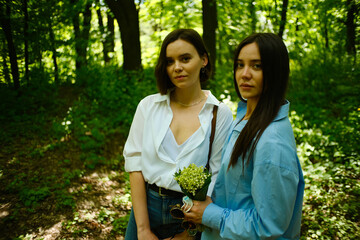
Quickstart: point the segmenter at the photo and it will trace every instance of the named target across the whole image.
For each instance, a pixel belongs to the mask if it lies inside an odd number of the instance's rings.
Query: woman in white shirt
[[[202,39],[198,33],[191,29],[179,29],[172,32],[164,39],[155,71],[159,93],[148,96],[139,102],[124,149],[125,169],[129,173],[133,208],[131,212],[125,239],[180,239],[187,236],[187,232],[181,227],[181,220],[173,219],[170,214],[170,207],[181,202],[183,195],[179,186],[174,179],[174,173],[192,163],[197,165],[207,166],[212,119],[214,106],[218,106],[215,133],[209,164],[212,175],[212,183],[209,187],[208,196],[212,191],[220,165],[222,148],[232,120],[232,114],[230,110],[225,104],[221,104],[209,91],[201,89],[201,82],[206,81],[211,73],[211,64]]]

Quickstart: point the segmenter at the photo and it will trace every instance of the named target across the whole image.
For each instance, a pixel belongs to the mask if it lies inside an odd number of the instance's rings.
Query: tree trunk
[[[7,53],[4,45],[1,50],[3,61],[3,75],[6,83],[9,85],[11,84],[10,73],[8,67],[7,60],[6,62],[7,57]]]
[[[251,18],[251,32],[254,33],[256,32],[256,25],[257,21],[256,14],[255,5],[252,3],[254,3],[253,0],[250,0],[249,5],[250,14]]]
[[[75,13],[72,19],[73,23],[75,38],[75,47],[77,56],[76,57],[76,69],[78,70],[82,67],[87,64],[86,56],[87,54],[87,50],[89,38],[90,29],[91,15],[91,3],[87,1],[83,15],[82,29],[80,29],[80,22],[79,13]],[[71,0],[71,4],[76,4],[77,0]]]
[[[213,73],[212,78],[215,74],[216,66],[216,30],[218,25],[217,18],[217,9],[216,0],[202,0],[203,18],[203,37],[205,45],[207,48],[209,52],[210,61],[213,68]]]
[[[118,22],[121,35],[122,46],[123,54],[123,66],[124,70],[138,70],[142,68],[141,63],[141,56],[140,37],[139,26],[138,11],[134,2],[134,0],[106,0],[107,4],[114,15]]]
[[[56,42],[54,32],[53,33],[51,18],[49,18],[49,30],[50,42],[52,54],[52,56],[54,67],[54,78],[55,84],[59,84],[58,70],[57,59]]]
[[[80,28],[80,23],[79,14],[77,11],[72,18],[73,25],[75,38],[75,42],[76,60],[76,70],[78,70],[81,68],[82,64],[81,60],[80,59],[81,44],[79,43],[81,42],[80,35],[81,37]],[[71,4],[75,4],[77,0],[71,0]]]
[[[23,0],[24,21],[24,49],[25,67],[25,80],[28,86],[29,86],[29,61],[28,42],[28,13],[27,0]]]
[[[355,19],[356,7],[354,0],[347,0],[347,7],[348,5],[346,23],[347,32],[347,36],[346,47],[347,53],[355,56],[356,54],[356,48],[355,43],[356,35],[354,19]]]
[[[85,7],[85,9],[83,13],[83,27],[81,31],[81,40],[80,57],[83,64],[85,65],[87,64],[87,60],[86,58],[88,45],[90,33],[91,21],[91,5],[90,1],[88,1]]]
[[[16,89],[20,89],[19,74],[16,51],[15,46],[13,40],[11,29],[11,25],[10,16],[11,12],[10,5],[11,1],[10,0],[6,0],[6,11],[4,15],[4,9],[1,8],[0,19],[2,28],[7,41],[9,55],[11,66],[11,71],[13,78],[14,88]]]
[[[115,35],[114,20],[113,15],[112,17],[111,13],[107,13],[107,28],[106,41],[106,45],[108,49],[108,52],[114,52],[115,50]]]
[[[105,64],[109,62],[110,60],[108,53],[108,48],[106,44],[107,36],[107,32],[104,25],[101,12],[101,6],[99,0],[97,0],[96,3],[98,7],[97,8],[96,12],[97,12],[99,28],[101,36],[101,39],[100,37],[103,47],[103,55]]]
[[[278,32],[279,37],[283,38],[283,34],[284,32],[287,19],[286,15],[287,15],[288,0],[283,0],[283,3],[281,15],[281,19],[279,29],[279,34]]]

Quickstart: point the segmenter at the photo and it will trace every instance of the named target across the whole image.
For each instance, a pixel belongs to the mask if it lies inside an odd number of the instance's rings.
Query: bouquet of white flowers
[[[211,181],[211,174],[202,166],[198,167],[192,163],[186,168],[175,173],[174,178],[177,181],[185,195],[194,200],[203,201],[206,199],[208,188]]]
[[[194,164],[191,164],[187,167],[182,169],[175,173],[174,178],[178,183],[183,192],[186,196],[183,197],[183,201],[184,205],[182,207],[178,204],[172,207],[170,211],[171,215],[175,218],[180,219],[184,219],[184,212],[182,211],[189,212],[193,204],[192,200],[204,201],[206,198],[209,185],[211,181],[211,174],[202,166],[198,167]],[[197,225],[191,222],[185,221],[181,225],[188,231],[189,235],[193,236],[199,231],[203,231],[204,227],[203,225]]]

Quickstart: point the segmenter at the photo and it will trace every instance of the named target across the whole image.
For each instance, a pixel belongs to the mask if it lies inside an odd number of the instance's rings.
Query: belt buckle
[[[163,197],[168,196],[166,194],[162,194],[161,190],[162,188],[163,187],[159,187],[159,191],[158,192],[159,196]]]

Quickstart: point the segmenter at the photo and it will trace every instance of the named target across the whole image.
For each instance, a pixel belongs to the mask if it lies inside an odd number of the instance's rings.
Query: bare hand
[[[157,236],[149,229],[145,229],[141,231],[138,231],[138,240],[159,240]]]
[[[194,205],[188,213],[185,213],[185,219],[186,221],[190,221],[194,223],[201,224],[202,222],[202,217],[205,210],[208,205],[213,202],[212,201],[211,198],[207,196],[206,200],[204,201],[197,201],[193,200]]]
[[[187,231],[184,231],[184,232],[177,234],[173,237],[167,238],[163,240],[194,240],[195,238],[196,237],[189,236]]]

